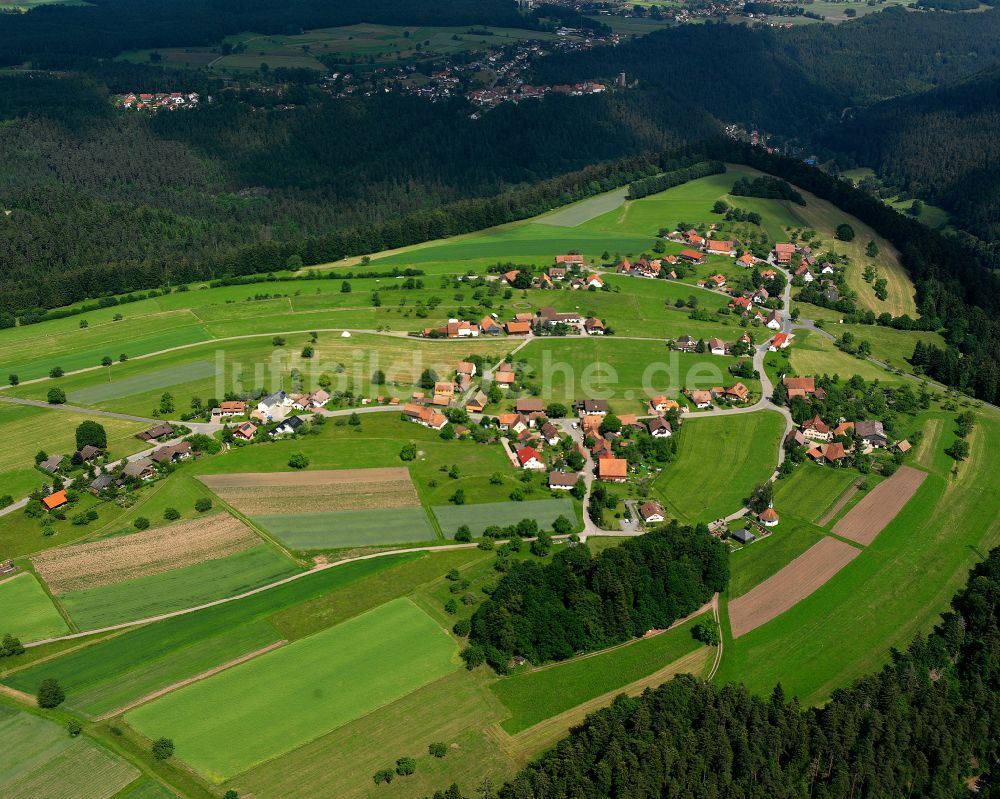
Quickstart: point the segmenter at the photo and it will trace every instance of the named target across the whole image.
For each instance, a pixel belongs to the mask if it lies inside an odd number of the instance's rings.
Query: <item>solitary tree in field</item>
[[[835,232],[836,238],[842,241],[848,242],[853,240],[855,236],[855,232],[852,226],[846,223],[842,223],[837,227]]]
[[[416,770],[416,760],[411,757],[404,757],[396,760],[396,773],[402,776],[412,775]]]
[[[300,452],[296,452],[291,455],[288,461],[289,467],[295,469],[303,469],[308,467],[310,461],[304,453]]]
[[[17,374],[11,373],[8,377],[9,384],[12,386],[17,386],[19,383],[19,377]]]
[[[194,506],[196,511],[202,513],[206,512],[212,508],[213,504],[211,499],[207,497],[197,499]]]
[[[101,360],[101,365],[104,367],[110,367],[113,363],[113,359],[109,356],[104,356]]]
[[[168,760],[174,753],[174,745],[172,740],[168,738],[162,737],[153,742],[152,747],[152,754],[156,760]]]
[[[40,708],[54,708],[62,704],[65,699],[65,694],[58,681],[53,678],[46,678],[40,683],[37,696],[37,703]]]
[[[47,393],[47,402],[50,404],[64,404],[66,401],[66,396],[64,391],[59,388],[50,388]]]
[[[472,541],[472,536],[471,531],[468,525],[461,525],[455,533],[454,540],[459,543],[468,543]]]
[[[56,366],[50,369],[49,376],[51,378],[58,378],[64,376],[64,371],[62,367]]]
[[[698,623],[692,630],[693,637],[698,640],[710,646],[718,646],[720,642],[720,637],[717,625],[710,620],[706,619]]]

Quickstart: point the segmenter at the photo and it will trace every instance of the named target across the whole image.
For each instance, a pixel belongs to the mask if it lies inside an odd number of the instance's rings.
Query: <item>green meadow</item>
[[[306,743],[456,670],[455,643],[435,622],[409,600],[399,599],[336,626],[167,695],[127,713],[125,719],[151,739],[164,735],[174,740],[178,757],[217,783]]]
[[[297,567],[268,544],[262,544],[238,553],[153,575],[146,576],[108,585],[65,593],[58,597],[79,629],[93,629],[193,607],[218,599],[237,595],[296,573]]]
[[[833,507],[848,488],[853,484],[864,478],[873,486],[876,482],[874,475],[866,478],[853,469],[832,468],[807,462],[797,467],[791,475],[776,482],[773,495],[776,510],[782,515],[786,513],[815,524]]]
[[[823,536],[824,530],[782,513],[780,524],[773,528],[770,535],[743,547],[730,555],[730,565],[731,575],[728,587],[728,598],[733,599],[742,595],[777,572],[820,540]]]
[[[754,488],[768,478],[776,468],[777,450],[784,427],[784,419],[778,413],[764,412],[686,419],[677,437],[678,451],[675,461],[667,466],[653,484],[654,493],[662,503],[668,517],[674,517],[685,523],[708,522],[739,510]]]
[[[293,513],[255,516],[251,519],[288,547],[299,550],[314,550],[435,541],[437,535],[422,507],[311,513]]]
[[[35,576],[30,573],[23,573],[0,582],[0,607],[3,617],[0,627],[2,634],[11,634],[17,637],[23,642],[33,641],[70,632],[67,624]]]
[[[534,519],[541,529],[550,529],[555,519],[562,515],[575,525],[576,513],[572,501],[568,498],[554,498],[519,502],[499,502],[465,505],[450,505],[434,506],[432,510],[438,521],[446,537],[452,537],[461,525],[468,525],[473,535],[480,535],[486,527],[493,525],[504,526],[515,524],[523,519]]]

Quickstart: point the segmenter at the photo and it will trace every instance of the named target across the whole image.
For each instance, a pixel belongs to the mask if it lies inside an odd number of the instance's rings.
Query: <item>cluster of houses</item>
[[[120,108],[128,110],[151,110],[185,108],[197,107],[200,101],[199,93],[186,93],[181,92],[159,93],[130,93],[115,97],[115,105]]]
[[[680,352],[693,353],[700,350],[706,353],[719,356],[738,354],[746,354],[752,351],[753,345],[753,340],[748,333],[744,333],[733,343],[726,342],[716,337],[711,338],[706,342],[697,340],[688,335],[681,336],[674,340],[671,345],[672,349]]]
[[[790,431],[788,439],[796,445],[807,448],[807,457],[818,463],[836,463],[851,458],[857,451],[867,455],[876,449],[886,449],[889,444],[883,423],[878,420],[866,420],[852,421],[840,419],[836,425],[828,425],[818,414],[802,424],[799,429]],[[910,449],[909,442],[903,441],[895,445],[898,451],[905,452]]]
[[[732,403],[739,403],[743,404],[749,401],[751,395],[749,389],[740,381],[729,387],[718,386],[703,390],[691,389],[684,389],[684,394],[698,410],[712,409],[719,402]]]

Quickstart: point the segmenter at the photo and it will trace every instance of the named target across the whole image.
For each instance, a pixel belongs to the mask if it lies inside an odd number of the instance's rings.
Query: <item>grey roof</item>
[[[49,472],[55,472],[60,468],[65,457],[61,455],[53,455],[40,464],[41,468]]]
[[[885,438],[885,433],[883,423],[878,420],[863,420],[855,423],[855,435],[863,439],[874,437],[878,437]]]
[[[260,403],[270,406],[281,404],[287,396],[285,392],[282,390],[266,396],[259,400]]]
[[[742,529],[731,532],[731,537],[743,544],[749,543],[755,540],[757,538],[753,533],[746,529]]]
[[[90,487],[92,489],[98,491],[102,490],[114,484],[116,479],[110,474],[105,473],[100,475],[99,475],[91,482]]]
[[[145,471],[152,468],[152,461],[148,458],[142,458],[135,461],[130,461],[125,467],[123,473],[128,476],[133,476],[138,477]]]

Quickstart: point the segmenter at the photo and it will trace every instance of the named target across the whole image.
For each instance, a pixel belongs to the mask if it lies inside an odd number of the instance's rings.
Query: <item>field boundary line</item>
[[[189,685],[200,681],[286,645],[290,642],[286,639],[282,639],[266,646],[243,655],[188,678],[176,682],[138,698],[121,707],[106,712],[94,718],[95,721],[102,721],[125,713],[134,708]]]
[[[860,481],[854,481],[842,494],[822,517],[815,524],[820,527],[825,527],[860,490]]]
[[[36,705],[36,697],[3,684],[0,684],[0,693],[1,693],[17,701],[30,705]]]

